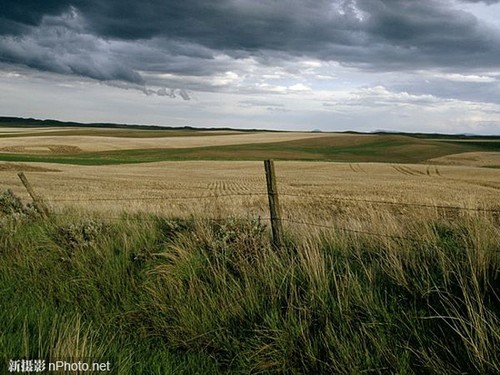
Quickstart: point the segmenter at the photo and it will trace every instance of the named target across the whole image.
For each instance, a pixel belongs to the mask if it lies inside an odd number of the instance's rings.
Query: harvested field
[[[73,166],[57,164],[33,163],[34,168],[56,169],[62,172],[29,173],[28,177],[38,193],[42,195],[55,210],[74,208],[111,214],[122,212],[153,212],[181,216],[192,214],[208,213],[221,216],[234,215],[268,216],[265,180],[262,162],[240,161],[187,161],[183,162],[164,162],[135,165],[101,166]],[[290,162],[275,162],[283,209],[292,218],[297,210],[306,211],[314,219],[333,219],[332,213],[340,207],[356,204],[369,208],[373,208],[369,201],[418,204],[433,206],[445,205],[472,208],[497,208],[500,186],[500,170],[469,167],[422,165],[412,164],[358,163]],[[12,189],[22,197],[28,198],[14,171],[0,170],[1,190]]]
[[[450,165],[463,165],[479,167],[500,167],[500,152],[466,152],[462,153],[454,154],[432,159],[429,160],[429,163],[441,164]]]
[[[61,171],[59,169],[51,168],[46,168],[39,166],[35,165],[31,165],[19,163],[0,163],[0,171],[11,171],[22,172],[20,171],[27,172],[57,172]]]
[[[143,138],[135,138],[100,136],[76,136],[72,135],[58,136],[48,136],[44,135],[0,138],[0,152],[11,153],[39,153],[40,148],[44,152],[50,146],[58,146],[66,149],[69,147],[77,147],[81,150],[87,152],[98,152],[116,150],[147,149],[166,148],[185,148],[263,143],[267,143],[280,142],[303,139],[318,138],[325,135],[310,133],[240,133],[237,134],[186,136]],[[53,153],[58,153],[57,150]]]
[[[264,176],[261,159],[273,158],[284,160],[277,162],[278,183],[283,202],[291,216],[296,208],[315,207],[311,212],[325,217],[337,198],[359,201],[409,202],[417,204],[486,207],[496,204],[500,187],[500,170],[476,167],[500,164],[500,153],[496,151],[460,152],[482,147],[481,142],[450,142],[432,139],[421,139],[405,135],[329,133],[208,131],[182,130],[155,130],[75,127],[71,128],[18,128],[21,133],[27,130],[41,134],[0,138],[0,156],[6,160],[27,162],[23,164],[13,164],[12,171],[22,165],[25,171],[27,167],[61,171],[55,172],[34,173],[29,177],[36,189],[56,210],[70,207],[94,210],[97,206],[101,212],[134,211],[160,212],[175,215],[208,212],[218,215],[235,214],[267,215]],[[16,175],[4,166],[0,173],[3,187],[23,192]],[[487,140],[486,147],[496,147],[496,141]],[[34,160],[69,164],[30,163]],[[342,164],[323,161],[347,161]],[[94,199],[101,199],[98,206]],[[10,131],[17,128],[1,128]]]
[[[61,127],[43,127],[39,128],[33,127],[6,127],[0,126],[0,135],[7,134],[14,134],[37,133],[48,133],[56,131],[70,131],[73,129],[68,127],[67,128]]]
[[[153,129],[93,128],[75,127],[47,132],[33,133],[28,132],[8,134],[0,134],[0,160],[15,162],[40,162],[85,165],[107,165],[189,160],[262,160],[272,158],[278,160],[325,161],[357,163],[364,162],[423,164],[440,164],[440,157],[468,153],[487,153],[486,160],[482,157],[472,164],[495,167],[500,151],[500,141],[494,138],[476,139],[467,141],[427,137],[421,138],[410,135],[396,134],[371,134],[240,131],[233,130]],[[443,164],[466,165],[471,165],[469,158],[444,159]],[[414,172],[400,171],[400,173],[412,174]]]
[[[78,146],[58,145],[40,145],[42,144],[34,146],[7,146],[0,149],[0,152],[17,153],[42,154],[49,154],[53,153],[58,154],[72,154],[82,152],[82,151]]]
[[[38,128],[34,127],[22,128],[5,128],[0,126],[0,138],[7,137],[15,137],[38,136],[46,135],[47,136],[104,136],[124,138],[149,138],[172,137],[182,136],[186,137],[191,136],[215,136],[237,134],[241,134],[241,131],[233,130],[194,130],[189,128],[185,129],[181,128],[169,128],[152,130],[148,129],[141,129],[133,128],[129,129],[123,128],[107,128],[85,127],[48,127]]]

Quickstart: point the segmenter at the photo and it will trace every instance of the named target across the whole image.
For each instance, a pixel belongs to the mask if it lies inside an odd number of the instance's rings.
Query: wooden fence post
[[[281,219],[281,213],[279,203],[276,179],[274,168],[274,164],[273,160],[265,160],[264,163],[266,175],[267,188],[270,212],[272,232],[273,244],[276,248],[280,248],[282,244],[282,232],[283,234]]]
[[[32,199],[37,210],[41,213],[43,217],[47,218],[49,216],[49,212],[47,207],[43,201],[34,191],[31,185],[27,179],[23,172],[18,172],[18,176],[28,192]]]

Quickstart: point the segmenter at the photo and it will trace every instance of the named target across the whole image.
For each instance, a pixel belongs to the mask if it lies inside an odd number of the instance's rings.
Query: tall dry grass
[[[387,373],[413,374],[428,373],[500,373],[500,229],[497,217],[488,212],[376,207],[367,204],[323,206],[312,200],[284,213],[285,237],[282,249],[271,248],[267,222],[252,215],[231,217],[231,208],[217,200],[205,209],[216,221],[199,214],[181,218],[149,214],[122,214],[112,218],[71,210],[61,211],[47,222],[35,217],[4,215],[0,238],[0,328],[0,351],[10,356],[90,356],[111,360],[120,373]]]

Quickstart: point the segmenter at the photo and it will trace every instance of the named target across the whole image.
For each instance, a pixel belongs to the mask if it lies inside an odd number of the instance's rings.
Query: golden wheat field
[[[97,152],[116,150],[169,148],[187,148],[211,146],[238,145],[243,144],[280,142],[324,137],[324,134],[291,132],[278,132],[274,133],[225,131],[199,131],[189,134],[173,137],[166,131],[163,136],[157,136],[144,138],[134,137],[127,137],[141,132],[128,131],[128,134],[121,129],[106,129],[106,134],[100,134],[99,130],[92,129],[83,135],[77,133],[83,129],[59,129],[55,131],[51,129],[36,128],[15,130],[14,128],[0,128],[0,134],[8,134],[10,137],[0,138],[0,152],[15,153],[29,153],[33,154],[48,153]],[[346,135],[338,134],[340,138]]]
[[[454,154],[432,159],[428,161],[436,164],[453,165],[480,166],[491,166],[500,165],[500,152],[465,152],[464,153]]]
[[[275,163],[277,182],[283,217],[291,225],[304,222],[325,225],[341,225],[353,229],[365,228],[376,223],[384,223],[385,231],[403,218],[443,215],[483,214],[485,210],[498,209],[500,204],[500,169],[478,167],[500,165],[499,152],[463,152],[431,159],[425,164],[324,162],[316,161],[279,161]],[[191,161],[162,161],[147,163],[91,166],[33,162],[0,162],[0,190],[11,189],[28,202],[29,197],[17,175],[17,171],[24,171],[36,192],[43,197],[52,212],[65,215],[71,212],[78,216],[83,212],[96,213],[112,219],[123,213],[145,212],[179,217],[192,215],[219,218],[231,216],[269,217],[263,161],[223,160]],[[79,154],[83,152],[101,152],[113,150],[180,149],[213,146],[273,143],[276,150],[282,142],[303,140],[290,153],[302,153],[302,147],[357,147],[378,139],[376,135],[362,134],[281,132],[242,132],[234,130],[201,131],[127,129],[71,127],[13,128],[0,128],[0,153],[42,155]],[[411,147],[425,147],[413,139],[411,144],[400,145],[406,153],[417,152]],[[442,207],[460,207],[464,210],[448,210]]]
[[[233,216],[268,217],[265,175],[262,161],[185,161],[107,166],[80,166],[44,163],[0,163],[1,190],[10,189],[25,199],[30,200],[16,173],[23,170],[38,194],[44,198],[53,212],[96,212],[110,219],[122,213],[149,212],[176,216],[199,215],[218,218]],[[462,166],[372,163],[346,163],[278,161],[275,165],[283,217],[290,222],[308,222],[337,225],[342,216],[342,224],[351,228],[362,228],[367,226],[361,222],[384,222],[402,217],[429,216],[446,214],[454,216],[475,213],[474,209],[500,209],[500,170]],[[449,212],[441,207],[462,207],[467,209]]]

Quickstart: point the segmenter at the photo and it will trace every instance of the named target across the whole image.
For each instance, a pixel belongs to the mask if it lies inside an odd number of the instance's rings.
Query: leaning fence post
[[[18,176],[28,192],[32,199],[37,210],[46,218],[47,218],[49,213],[47,207],[43,201],[34,191],[31,185],[27,179],[23,172],[18,172]]]
[[[274,168],[274,164],[273,160],[265,160],[264,163],[266,175],[267,189],[269,203],[271,223],[272,230],[273,244],[276,248],[280,248],[282,244],[282,232],[281,213],[279,203],[276,179]]]

